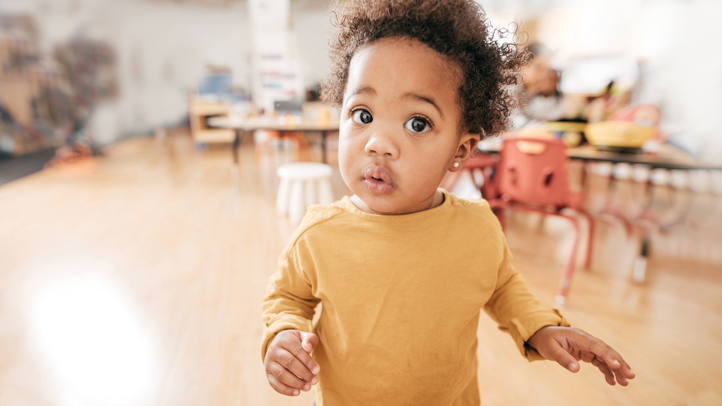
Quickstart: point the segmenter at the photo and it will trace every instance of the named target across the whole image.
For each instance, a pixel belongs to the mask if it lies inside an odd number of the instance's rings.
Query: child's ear
[[[452,163],[449,170],[453,172],[460,170],[471,157],[479,142],[480,138],[480,134],[463,133],[460,138],[458,147]]]

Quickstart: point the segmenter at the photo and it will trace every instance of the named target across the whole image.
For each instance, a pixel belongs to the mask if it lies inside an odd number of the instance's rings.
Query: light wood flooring
[[[276,394],[266,383],[259,350],[261,333],[260,302],[279,255],[294,228],[275,214],[272,171],[255,169],[253,146],[242,147],[240,174],[233,176],[228,148],[214,147],[197,153],[183,131],[164,141],[147,138],[128,139],[108,148],[104,157],[40,173],[0,186],[0,405],[19,406],[72,405],[180,406],[185,405],[313,405],[310,393],[293,399]],[[577,270],[564,313],[574,325],[602,338],[622,353],[638,375],[628,388],[607,386],[600,372],[586,364],[578,374],[571,374],[552,362],[529,363],[520,357],[509,338],[484,317],[479,328],[479,384],[485,406],[546,405],[722,405],[722,261],[720,257],[719,198],[711,195],[696,199],[690,206],[713,211],[717,220],[695,217],[665,234],[654,233],[647,282],[641,286],[630,281],[631,263],[638,242],[627,242],[620,226],[597,221],[596,252],[592,271]],[[508,218],[508,239],[515,256],[515,264],[544,303],[552,305],[571,229],[566,224],[515,213]],[[333,184],[338,198],[347,192],[337,173]]]

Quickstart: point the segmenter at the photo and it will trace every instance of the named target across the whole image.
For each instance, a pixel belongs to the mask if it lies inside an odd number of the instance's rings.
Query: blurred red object
[[[591,264],[594,223],[591,214],[580,207],[584,197],[582,193],[575,193],[570,190],[567,169],[569,159],[566,153],[567,148],[562,141],[534,138],[505,138],[501,151],[494,182],[499,197],[489,202],[504,227],[504,209],[515,209],[562,217],[572,222],[574,229],[574,241],[572,249],[563,271],[556,300],[560,304],[565,301],[575,266],[578,247],[581,239],[581,230],[578,218],[564,209],[569,209],[586,217],[589,225],[588,230],[585,269],[589,268]]]
[[[647,127],[659,127],[661,116],[659,108],[653,105],[645,104],[626,107],[614,113],[609,119],[609,121],[623,121],[632,122],[640,126]]]

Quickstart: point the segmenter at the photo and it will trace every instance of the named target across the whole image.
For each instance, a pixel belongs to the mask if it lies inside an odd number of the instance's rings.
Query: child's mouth
[[[388,193],[395,189],[395,185],[392,182],[392,178],[389,171],[382,167],[373,165],[367,167],[363,172],[363,182],[365,187],[371,192],[379,195]]]

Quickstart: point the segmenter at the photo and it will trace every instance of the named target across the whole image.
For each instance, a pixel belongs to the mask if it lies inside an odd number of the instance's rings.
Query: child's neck
[[[352,195],[350,199],[353,204],[360,210],[364,212],[372,214],[385,215],[390,215],[387,213],[379,212],[374,210],[367,205],[363,200],[356,195]],[[442,191],[437,189],[430,205],[428,208],[416,211],[416,212],[429,210],[439,206],[444,203],[445,197]],[[399,213],[402,214],[412,214],[410,213]]]

